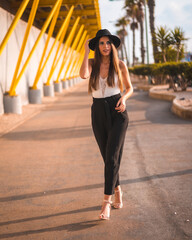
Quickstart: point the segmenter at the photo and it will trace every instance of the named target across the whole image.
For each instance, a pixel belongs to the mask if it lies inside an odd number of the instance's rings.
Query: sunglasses
[[[103,46],[105,44],[102,40],[100,43],[99,41],[99,45]],[[111,45],[111,42],[109,41],[106,42],[107,45]]]

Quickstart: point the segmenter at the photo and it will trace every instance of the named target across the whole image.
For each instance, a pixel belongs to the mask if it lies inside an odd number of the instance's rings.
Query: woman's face
[[[101,55],[105,56],[109,56],[111,52],[112,46],[111,48],[111,43],[110,39],[106,36],[102,37],[99,39],[99,48]]]

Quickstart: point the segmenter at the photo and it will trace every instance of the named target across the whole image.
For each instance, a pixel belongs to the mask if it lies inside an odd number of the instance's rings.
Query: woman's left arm
[[[116,107],[115,109],[119,112],[124,112],[126,108],[126,100],[131,96],[133,92],[133,88],[131,83],[129,73],[127,67],[124,62],[120,60],[119,63],[120,68],[122,76],[123,83],[125,87],[125,91],[124,93],[117,103]]]

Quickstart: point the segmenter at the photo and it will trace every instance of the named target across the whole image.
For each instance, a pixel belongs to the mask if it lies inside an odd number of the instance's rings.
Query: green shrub
[[[169,62],[165,63],[160,63],[145,65],[136,66],[128,69],[130,72],[136,75],[148,76],[150,75],[153,79],[154,84],[168,83],[172,83],[172,85],[176,83],[180,85],[183,90],[185,90],[187,86],[192,86],[192,62],[178,62],[180,63],[174,62]],[[160,78],[161,82],[158,82]]]

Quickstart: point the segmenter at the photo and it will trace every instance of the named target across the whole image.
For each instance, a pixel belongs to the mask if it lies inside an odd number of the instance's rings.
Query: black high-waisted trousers
[[[121,96],[122,95],[118,94],[110,97],[102,98],[93,98],[93,103],[91,107],[92,127],[94,134],[104,161],[105,167],[104,175],[105,177],[105,183],[104,194],[108,195],[112,195],[114,192],[114,188],[120,185],[119,178],[119,171],[123,148],[125,136],[128,125],[129,120],[128,118],[127,111],[122,112],[118,112],[115,109],[117,103]]]

